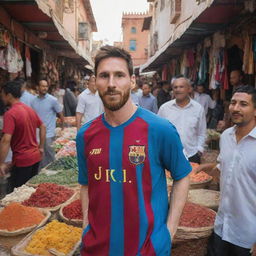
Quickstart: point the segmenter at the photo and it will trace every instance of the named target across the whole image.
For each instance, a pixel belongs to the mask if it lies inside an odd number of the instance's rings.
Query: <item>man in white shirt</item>
[[[208,94],[204,92],[205,90],[204,85],[200,84],[199,83],[196,87],[196,92],[194,94],[194,100],[201,104],[203,107],[205,111],[205,115],[207,116],[208,111],[209,107],[210,109],[214,109],[216,105],[216,101],[211,98]]]
[[[256,150],[256,90],[250,86],[243,86],[236,89],[232,97],[229,109],[232,121],[236,125],[225,130],[222,134],[220,140],[220,153],[217,159],[219,163],[217,167],[220,171],[220,203],[214,226],[214,232],[209,242],[208,251],[207,256],[256,256],[256,158],[255,154]],[[204,170],[208,172],[213,169],[218,163],[213,163],[209,164],[201,164],[197,170],[198,171]],[[252,254],[249,253],[251,248]]]
[[[93,74],[89,79],[88,84],[88,88],[81,93],[78,97],[78,102],[76,110],[76,116],[77,130],[79,130],[81,126],[82,120],[82,118],[84,118],[83,122],[85,123],[95,118],[102,113],[103,113],[103,107],[102,102],[98,94],[95,84],[95,77]]]
[[[173,92],[175,99],[167,102],[162,105],[158,111],[158,115],[167,119],[173,124],[174,124],[179,134],[187,156],[191,162],[200,163],[200,158],[203,152],[206,136],[206,119],[203,107],[198,103],[190,98],[189,94],[191,90],[191,85],[189,80],[183,77],[179,77],[173,81]]]

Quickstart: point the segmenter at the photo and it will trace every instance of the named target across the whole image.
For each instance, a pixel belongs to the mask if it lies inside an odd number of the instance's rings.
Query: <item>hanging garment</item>
[[[6,56],[6,50],[4,49],[0,49],[0,68],[4,69],[5,71],[7,69]]]
[[[207,79],[207,75],[209,66],[209,61],[207,49],[204,49],[202,59],[200,63],[198,78],[199,76],[199,82],[200,84],[204,84],[205,83]]]
[[[32,72],[31,59],[30,54],[30,50],[28,46],[26,46],[25,51],[26,67],[26,77],[31,77]]]
[[[162,74],[162,80],[167,80],[167,76],[168,70],[167,71],[167,66],[166,63],[163,67]]]
[[[254,74],[254,57],[253,50],[252,37],[247,34],[245,37],[244,49],[243,64],[243,70],[245,74]]]

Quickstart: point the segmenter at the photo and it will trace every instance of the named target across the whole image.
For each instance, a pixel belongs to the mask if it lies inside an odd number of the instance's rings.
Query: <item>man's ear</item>
[[[136,80],[135,75],[132,75],[131,78],[131,89],[134,89],[136,85]]]

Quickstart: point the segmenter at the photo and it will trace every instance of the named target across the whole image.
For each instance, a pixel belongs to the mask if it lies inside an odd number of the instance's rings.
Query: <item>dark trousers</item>
[[[39,162],[36,163],[30,166],[25,167],[21,167],[13,166],[12,170],[11,171],[11,175],[9,181],[10,181],[10,185],[9,192],[11,192],[13,191],[15,187],[17,187],[21,186],[26,183],[29,179],[38,174],[38,172]]]
[[[190,162],[192,162],[200,164],[201,162],[201,161],[200,157],[198,153],[196,153],[196,154],[188,158]]]
[[[222,240],[220,236],[219,236],[213,232],[209,240],[207,251],[207,256],[250,256],[250,249],[243,248]]]

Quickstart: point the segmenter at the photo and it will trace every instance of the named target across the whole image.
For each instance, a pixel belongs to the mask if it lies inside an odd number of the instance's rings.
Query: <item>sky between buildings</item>
[[[147,0],[90,0],[91,3],[98,30],[98,32],[93,35],[94,40],[104,40],[105,43],[109,44],[113,44],[114,41],[122,41],[121,22],[123,12],[144,12],[148,10],[148,5]]]

